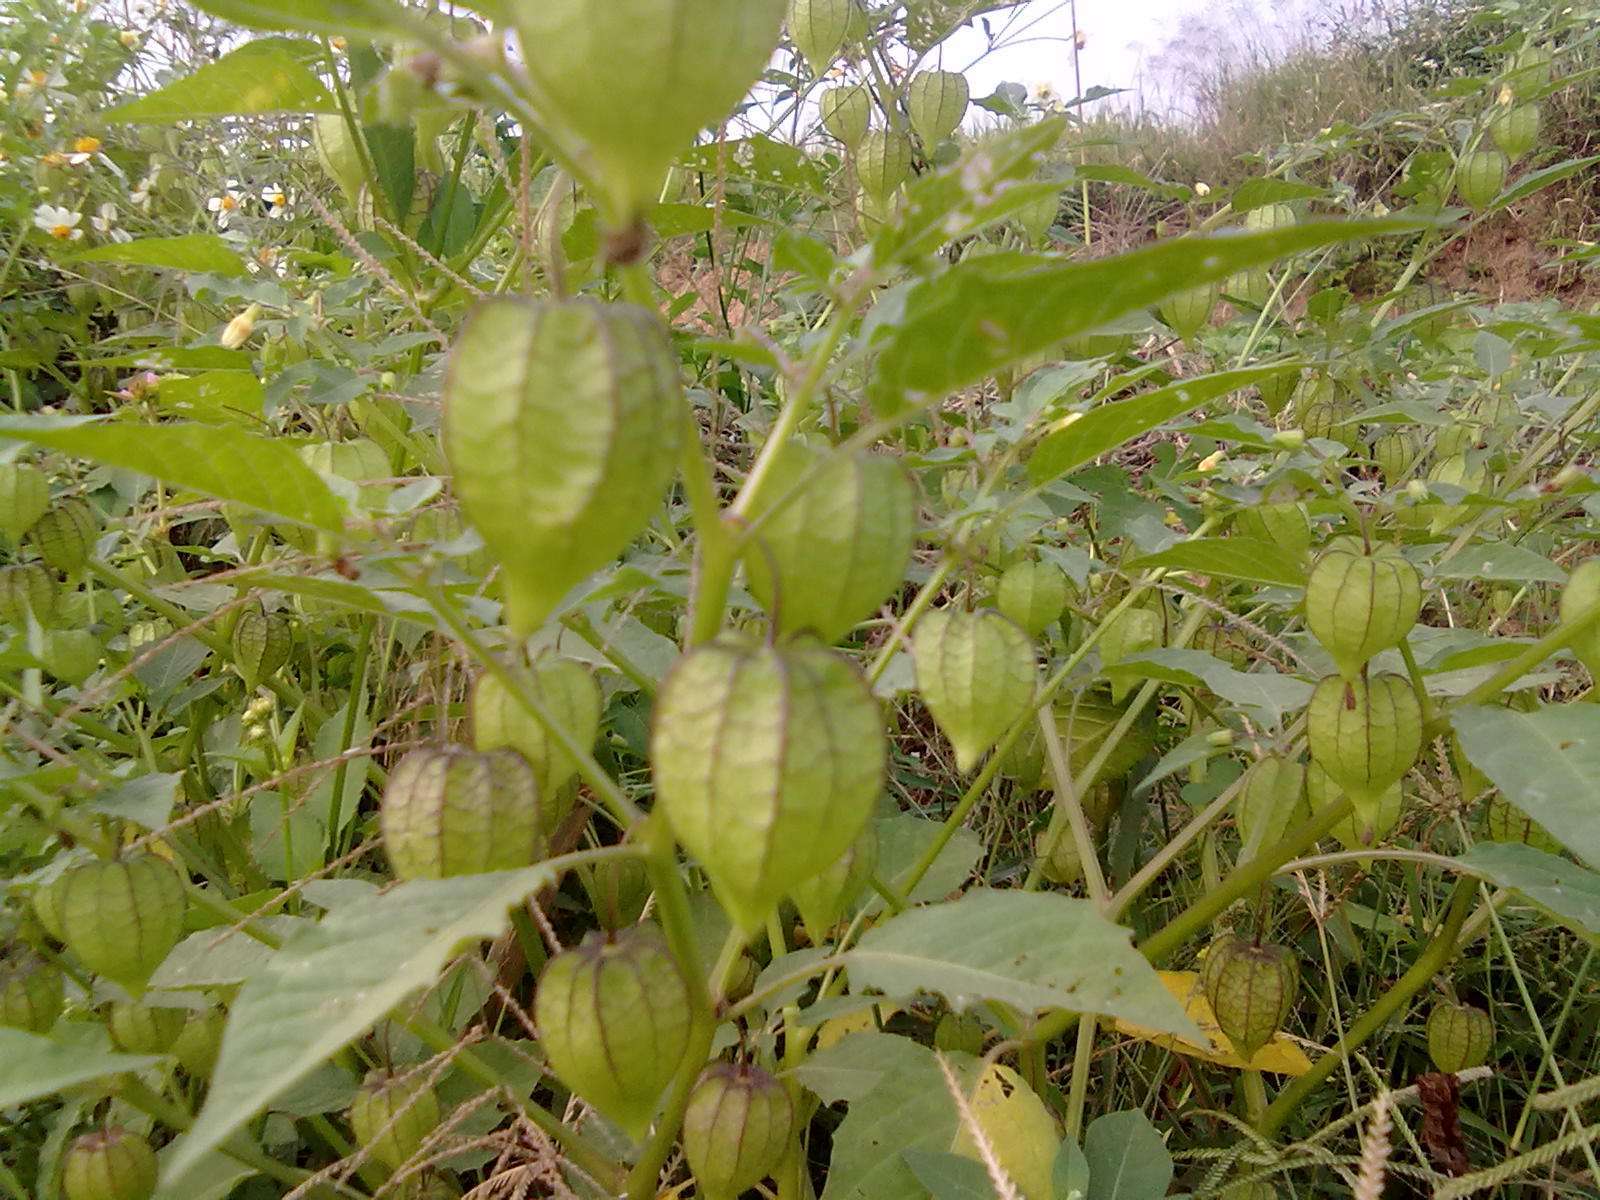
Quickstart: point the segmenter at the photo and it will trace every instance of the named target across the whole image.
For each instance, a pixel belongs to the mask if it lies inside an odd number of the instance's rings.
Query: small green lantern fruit
[[[869,132],[872,107],[871,94],[864,84],[834,86],[822,92],[819,101],[819,112],[823,127],[850,152],[857,152]]]
[[[1534,820],[1502,795],[1496,793],[1490,797],[1485,807],[1482,832],[1488,840],[1506,843],[1520,842],[1549,854],[1561,854],[1565,848],[1540,823]]]
[[[1309,517],[1304,505],[1294,501],[1277,501],[1257,504],[1240,510],[1234,518],[1234,528],[1242,536],[1269,542],[1281,547],[1297,557],[1302,557],[1309,552],[1313,537]]]
[[[542,822],[535,772],[515,750],[473,751],[454,746],[418,748],[407,753],[392,770],[381,802],[380,819],[386,850],[396,876],[402,879],[432,879],[527,867],[544,851],[548,834]]]
[[[1333,659],[1341,674],[1352,680],[1358,677],[1366,663],[1377,654],[1401,644],[1418,620],[1422,601],[1421,578],[1415,567],[1398,553],[1384,549],[1368,554],[1353,540],[1342,540],[1331,545],[1316,561],[1307,580],[1305,599],[1307,625]]]
[[[1548,86],[1552,76],[1553,54],[1548,48],[1540,45],[1530,45],[1522,48],[1509,61],[1504,77],[1505,82],[1518,98],[1525,98]]]
[[[652,927],[636,926],[612,936],[591,933],[579,946],[562,951],[547,962],[538,982],[534,1013],[542,1047],[555,1074],[568,1087],[635,1139],[642,1137],[688,1049],[692,1010],[687,984],[660,935]]]
[[[579,300],[531,302],[501,298],[479,306],[457,338],[445,387],[444,442],[461,508],[503,567],[510,625],[520,637],[534,632],[569,589],[623,551],[655,512],[677,467],[686,421],[677,362],[658,314],[635,306]],[[588,21],[590,11],[606,13],[599,23],[606,26],[640,4],[618,0],[593,10],[589,0],[561,0],[520,8],[527,24]],[[646,46],[624,28],[614,45]],[[634,76],[654,79],[664,71],[629,71]],[[600,60],[616,58],[608,48]]]
[[[1309,815],[1305,789],[1305,769],[1303,764],[1278,756],[1270,756],[1253,764],[1235,803],[1235,813],[1242,843],[1248,852],[1276,844],[1294,824]]]
[[[243,609],[236,620],[231,639],[235,666],[244,681],[247,690],[252,690],[263,680],[270,678],[287,663],[292,646],[292,630],[287,619],[277,614],[270,614],[258,603]]]
[[[1298,990],[1298,964],[1287,946],[1247,942],[1233,936],[1215,943],[1208,952],[1201,980],[1219,1027],[1243,1058],[1250,1059],[1275,1036],[1290,1012]]]
[[[650,211],[674,157],[704,128],[725,118],[763,72],[779,40],[786,6],[782,0],[570,0],[543,0],[511,9],[534,102],[556,136],[577,143],[605,191],[610,224],[622,228]]]
[[[145,1138],[119,1127],[110,1127],[105,1130],[81,1136],[72,1143],[62,1158],[61,1183],[66,1200],[147,1200],[155,1193],[160,1168],[154,1151]]]
[[[375,1071],[366,1078],[352,1101],[348,1116],[357,1144],[367,1151],[371,1160],[391,1171],[399,1170],[417,1153],[427,1138],[440,1123],[441,1113],[437,1096],[421,1073],[404,1079]]]
[[[189,1013],[186,1009],[153,1006],[136,1001],[116,1001],[110,1007],[108,1024],[113,1042],[121,1049],[131,1054],[154,1055],[167,1053],[184,1030]]]
[[[1489,133],[1495,144],[1506,156],[1509,161],[1514,162],[1529,154],[1537,144],[1541,121],[1539,105],[1530,103],[1499,108],[1489,122]]]
[[[544,727],[495,676],[486,673],[479,678],[472,695],[474,743],[481,752],[508,747],[517,751],[533,769],[536,777],[543,829],[552,836],[572,810],[573,796],[566,786],[577,774],[577,761],[550,738]],[[588,669],[576,660],[549,658],[536,661],[526,675],[527,686],[554,719],[584,751],[590,750],[599,734],[603,700],[598,683]]]
[[[1160,314],[1162,321],[1186,342],[1191,341],[1209,322],[1218,297],[1218,288],[1214,285],[1203,285],[1177,293],[1161,305]]]
[[[906,101],[911,126],[925,148],[930,149],[955,133],[965,116],[970,99],[969,85],[964,73],[932,69],[914,74],[907,86]]]
[[[348,203],[355,205],[365,185],[365,175],[360,152],[343,116],[335,113],[318,115],[313,121],[313,141],[319,163],[326,174],[340,189]]]
[[[1457,168],[1456,183],[1457,195],[1463,204],[1476,211],[1482,211],[1499,196],[1504,186],[1509,168],[1507,157],[1498,150],[1480,150],[1462,156]]]
[[[871,130],[862,141],[856,156],[856,173],[862,190],[869,199],[881,205],[885,204],[912,175],[914,154],[911,144],[904,136],[889,130]]]
[[[0,962],[0,1025],[41,1034],[48,1032],[61,1014],[64,1002],[62,972],[54,964],[32,953],[9,955]]]
[[[14,462],[0,465],[0,530],[13,545],[20,544],[27,531],[42,517],[49,507],[50,491],[48,477],[32,464]]]
[[[1036,835],[1034,843],[1035,854],[1040,860],[1040,873],[1049,882],[1065,887],[1073,886],[1084,877],[1084,867],[1075,839],[1069,830],[1063,829],[1053,835],[1049,830],[1043,830]]]
[[[769,612],[780,635],[808,631],[831,644],[878,609],[901,586],[914,549],[916,496],[910,478],[896,461],[884,455],[828,453],[797,443],[786,446],[774,462],[763,502],[751,510],[750,519],[758,523],[747,540],[743,560],[750,590]],[[782,500],[785,506],[773,512],[772,505]]]
[[[850,44],[860,41],[868,31],[867,15],[858,0],[791,0],[787,20],[787,27],[794,45],[816,76],[823,76]]]
[[[866,889],[877,866],[879,844],[876,826],[869,822],[844,854],[830,867],[795,887],[791,895],[813,944],[822,944],[829,939],[834,929]]]
[[[226,1012],[219,1007],[189,1015],[170,1047],[171,1052],[190,1076],[199,1079],[209,1079],[216,1066],[226,1025]]]
[[[1030,560],[1023,560],[1009,566],[1001,575],[995,592],[995,607],[1006,617],[1018,624],[1032,638],[1038,638],[1051,625],[1059,620],[1074,591],[1072,583],[1063,570],[1053,563]]]
[[[795,1132],[796,1118],[793,1102],[782,1084],[761,1068],[745,1064],[715,1063],[705,1070],[691,1092],[684,1118],[682,1139],[687,1160],[705,1200],[733,1200],[777,1169]]]
[[[10,564],[0,568],[0,623],[18,630],[25,629],[30,615],[41,626],[50,625],[60,589],[49,569],[37,562]]]
[[[1402,430],[1380,436],[1373,444],[1373,457],[1386,485],[1391,489],[1401,486],[1417,457],[1417,447],[1412,437]]]
[[[1385,791],[1401,780],[1420,755],[1423,730],[1422,712],[1410,681],[1396,674],[1380,674],[1367,679],[1347,680],[1339,676],[1327,676],[1315,687],[1307,711],[1307,735],[1312,757],[1353,800],[1358,816],[1369,825],[1378,823],[1377,803]]]
[[[1255,208],[1246,213],[1244,225],[1249,232],[1264,232],[1291,227],[1298,222],[1294,211],[1288,204],[1274,203]]]
[[[1276,418],[1287,408],[1299,384],[1297,373],[1285,371],[1265,379],[1257,383],[1257,392],[1269,415]]]
[[[758,929],[779,901],[801,883],[830,868],[856,839],[872,814],[884,776],[887,753],[880,708],[853,662],[808,639],[766,646],[735,635],[725,635],[689,651],[669,672],[657,696],[651,744],[657,802],[681,845],[703,865],[719,898],[742,930]]]
[[[44,563],[62,575],[72,575],[84,566],[92,552],[99,528],[99,520],[91,504],[79,498],[69,497],[56,502],[28,529],[27,540]]]
[[[1144,607],[1131,607],[1112,617],[1104,624],[1098,644],[1103,668],[1110,669],[1136,655],[1162,646],[1165,640],[1165,624],[1161,614]],[[1143,681],[1114,675],[1111,681],[1111,695],[1114,703],[1120,703],[1130,689]]]
[[[971,770],[980,758],[1014,725],[1026,717],[1034,701],[1037,667],[1033,643],[1022,629],[993,609],[966,610],[946,608],[926,613],[916,626],[911,646],[918,687],[929,710],[955,751],[957,769],[964,773]]]
[[[176,869],[164,859],[146,854],[124,860],[85,862],[65,872],[54,890],[63,940],[89,969],[108,978],[137,997],[182,934],[186,900],[184,885]]]
[[[937,1050],[947,1053],[962,1053],[974,1056],[981,1055],[985,1038],[985,1026],[975,1013],[967,1012],[946,1011],[940,1018],[934,1030],[933,1043]]]
[[[1494,1030],[1492,1019],[1487,1012],[1474,1006],[1441,1000],[1432,1007],[1426,1025],[1426,1032],[1429,1055],[1436,1069],[1441,1072],[1455,1073],[1483,1065],[1487,1060],[1493,1044]]]

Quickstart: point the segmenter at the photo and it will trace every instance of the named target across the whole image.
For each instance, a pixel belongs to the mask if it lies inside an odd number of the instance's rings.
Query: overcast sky
[[[1161,61],[1188,22],[1185,41],[1194,42],[1193,34],[1205,29],[1214,38],[1281,36],[1281,30],[1301,27],[1301,13],[1315,7],[1315,0],[1077,0],[1077,24],[1086,41],[1080,57],[1084,88],[1099,86],[1138,88],[1142,82],[1148,101],[1158,103],[1157,93],[1173,94],[1182,82],[1168,78]],[[977,29],[962,30],[944,45],[944,67],[968,69],[974,95],[988,95],[999,82],[1014,81],[1028,86],[1049,81],[1064,99],[1076,95],[1072,57],[1072,16],[1070,0],[1035,0],[1008,14],[996,14],[988,18],[996,39],[1007,45],[987,55],[987,38]]]

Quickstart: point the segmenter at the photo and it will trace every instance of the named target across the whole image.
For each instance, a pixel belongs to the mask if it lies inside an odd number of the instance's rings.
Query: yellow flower
[[[68,165],[68,156],[64,152],[56,151],[50,151],[41,156],[40,160],[41,164],[49,168],[60,168]]]
[[[140,35],[136,32],[132,30],[124,30],[119,33],[119,40],[124,47],[131,49],[138,47],[140,43]]]
[[[342,36],[335,36],[330,39],[330,45],[337,51],[342,51],[346,49],[347,45],[347,39]]]
[[[260,311],[260,305],[252,303],[246,310],[231,320],[219,339],[221,345],[229,350],[237,349],[247,341],[254,331],[255,320]]]
[[[91,136],[81,136],[73,141],[73,152],[83,154],[94,154],[100,150],[102,144],[99,138]]]

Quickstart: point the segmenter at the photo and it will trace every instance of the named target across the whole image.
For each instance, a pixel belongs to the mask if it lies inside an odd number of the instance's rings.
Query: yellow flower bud
[[[231,320],[220,337],[220,344],[227,349],[237,349],[247,341],[254,331],[255,319],[259,315],[260,305],[253,302],[245,311]]]

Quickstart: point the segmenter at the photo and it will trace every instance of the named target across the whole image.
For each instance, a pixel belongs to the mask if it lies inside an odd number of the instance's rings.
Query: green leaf
[[[89,807],[99,813],[131,821],[149,830],[159,829],[166,825],[177,796],[182,777],[175,773],[159,773],[137,777],[108,790],[96,797]]]
[[[1187,186],[1159,181],[1133,168],[1116,164],[1082,164],[1073,167],[1073,180],[1106,183],[1149,191],[1169,199],[1187,200],[1193,197],[1193,190]]]
[[[159,123],[186,121],[215,116],[279,113],[328,113],[340,111],[334,98],[324,86],[312,66],[322,61],[322,49],[316,43],[302,39],[264,38],[246,44],[184,78],[102,114],[105,121]]]
[[[1090,1165],[1082,1150],[1069,1138],[1062,1142],[1052,1173],[1053,1200],[1086,1200],[1089,1194],[1090,1182]]]
[[[898,892],[902,892],[909,873],[925,851],[942,835],[943,823],[906,813],[876,821],[879,846],[877,875]],[[943,846],[927,872],[907,899],[913,903],[941,899],[959,888],[967,879],[984,852],[983,842],[971,831],[961,827]],[[870,889],[860,902],[859,910],[873,917],[885,907],[882,897]]]
[[[209,1094],[192,1128],[180,1138],[165,1180],[170,1186],[277,1097],[390,1012],[409,995],[431,983],[465,941],[499,936],[508,924],[508,909],[556,878],[550,866],[542,865],[523,870],[408,883],[341,907],[288,942],[248,978],[232,1007]]]
[[[903,1151],[904,1161],[933,1200],[994,1200],[995,1192],[986,1169],[980,1162],[942,1151],[914,1148]]]
[[[159,1187],[151,1200],[227,1200],[239,1183],[257,1173],[254,1169],[240,1164],[237,1160],[220,1152],[212,1152],[190,1174],[182,1188]],[[160,1156],[163,1161],[172,1155],[169,1147],[162,1151]]]
[[[1085,1134],[1083,1152],[1090,1169],[1090,1193],[1094,1200],[1158,1200],[1166,1195],[1174,1174],[1173,1162],[1161,1136],[1142,1111],[1131,1110],[1103,1115],[1091,1123]]]
[[[1205,651],[1180,648],[1162,648],[1138,653],[1108,669],[1105,674],[1157,679],[1187,687],[1201,686],[1230,702],[1251,710],[1252,718],[1272,726],[1280,725],[1286,714],[1300,711],[1309,701],[1313,686],[1305,681],[1270,670],[1240,671]]]
[[[1583,703],[1541,708],[1531,713],[1491,707],[1468,708],[1453,714],[1452,722],[1467,758],[1492,781],[1507,799],[1593,868],[1600,862],[1600,739],[1600,706]]]
[[[1234,211],[1242,213],[1272,204],[1319,197],[1326,195],[1325,189],[1303,183],[1273,178],[1258,177],[1246,181],[1234,190],[1229,201]]]
[[[1600,936],[1600,874],[1523,843],[1480,842],[1457,859],[1463,870],[1488,880],[1498,886],[1516,891],[1547,910],[1564,923],[1590,936]]]
[[[1127,564],[1129,570],[1163,568],[1196,574],[1292,587],[1304,587],[1306,568],[1295,556],[1275,543],[1239,536],[1195,539],[1178,543],[1160,552],[1137,559]]]
[[[237,277],[249,275],[246,265],[222,238],[212,234],[198,233],[178,236],[144,238],[122,243],[111,243],[83,251],[73,256],[76,261],[104,262],[153,267]]]
[[[17,438],[107,465],[145,474],[168,484],[246,506],[332,533],[342,530],[342,506],[325,483],[286,442],[258,436],[233,427],[189,423],[149,425],[119,421],[86,423],[47,418],[2,416],[0,420],[0,438]]]
[[[827,1103],[848,1102],[848,1113],[834,1133],[832,1156],[822,1200],[927,1200],[928,1193],[909,1164],[907,1152],[948,1153],[960,1125],[956,1108],[933,1051],[907,1038],[882,1032],[857,1033],[818,1053],[790,1073]],[[952,1054],[946,1058],[961,1087],[969,1091],[976,1085],[979,1064],[968,1055]]]
[[[1555,183],[1574,175],[1600,162],[1600,154],[1579,159],[1567,160],[1525,175],[1503,191],[1485,210],[1485,214],[1504,208]]]
[[[1524,547],[1507,541],[1470,545],[1432,570],[1431,575],[1437,579],[1467,579],[1506,582],[1544,582],[1558,584],[1565,583],[1567,573],[1546,557]]]
[[[264,387],[252,372],[245,370],[216,370],[189,377],[165,377],[156,392],[156,401],[162,409],[177,416],[209,423],[243,421],[260,418],[265,402]]]
[[[0,1109],[9,1108],[52,1095],[72,1086],[119,1073],[143,1070],[160,1062],[160,1056],[135,1056],[111,1052],[108,1036],[96,1026],[98,1038],[67,1044],[17,1029],[0,1026]]]
[[[296,30],[338,36],[363,35],[374,38],[417,35],[417,22],[391,0],[193,0],[195,7],[234,23],[252,28],[270,30]],[[488,0],[471,5],[481,11],[486,9]]]
[[[415,137],[410,127],[387,124],[368,124],[363,127],[363,136],[371,154],[379,186],[393,213],[398,214],[402,224],[409,213],[416,182],[415,155]]]
[[[1117,256],[1088,261],[1064,261],[1058,257],[1003,253],[968,259],[935,278],[916,286],[906,298],[905,316],[888,339],[876,366],[871,398],[881,411],[892,412],[905,403],[930,404],[1007,366],[1049,350],[1065,340],[1103,326],[1128,313],[1157,304],[1176,292],[1226,279],[1239,271],[1327,245],[1411,232],[1428,226],[1416,220],[1393,219],[1378,221],[1317,222],[1269,232],[1181,238]]]
[[[1101,406],[1058,427],[1043,438],[1028,461],[1029,479],[1037,485],[1060,478],[1131,440],[1216,399],[1288,371],[1300,371],[1299,360],[1263,367],[1255,367],[1186,379],[1134,397]]]
[[[955,901],[909,910],[870,930],[847,956],[852,989],[872,988],[899,998],[923,991],[940,993],[959,1009],[983,1000],[1001,1001],[1027,1013],[1060,1008],[1119,1017],[1136,1024],[1197,1039],[1201,1036],[1149,963],[1130,945],[1130,931],[1103,918],[1089,902],[1056,894],[977,889]]]

